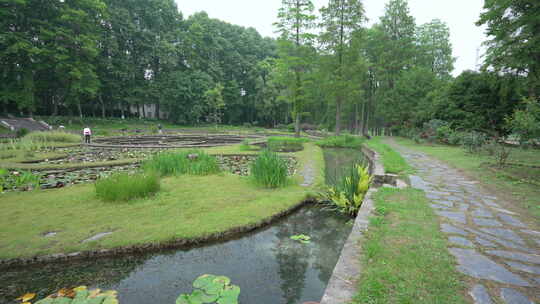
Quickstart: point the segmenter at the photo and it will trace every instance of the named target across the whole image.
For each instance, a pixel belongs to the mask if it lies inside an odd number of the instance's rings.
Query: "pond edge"
[[[334,269],[323,296],[320,304],[338,304],[349,303],[353,298],[356,293],[357,287],[357,283],[361,273],[361,255],[360,244],[363,238],[364,233],[367,231],[371,214],[374,209],[374,202],[372,198],[379,188],[388,178],[381,163],[379,161],[380,157],[378,153],[364,146],[361,151],[367,158],[370,164],[370,171],[374,178],[373,184],[367,192],[360,209],[355,219],[353,227],[344,245],[337,263]]]

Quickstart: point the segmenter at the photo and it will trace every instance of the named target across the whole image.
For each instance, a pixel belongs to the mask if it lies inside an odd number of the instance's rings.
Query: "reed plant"
[[[66,132],[58,131],[48,131],[44,132],[32,132],[23,137],[23,141],[25,140],[29,140],[33,142],[50,143],[76,143],[81,142],[81,136],[79,135]]]
[[[287,185],[288,181],[287,173],[288,171],[286,161],[276,153],[269,150],[265,149],[259,155],[251,165],[251,176],[255,183],[266,188],[279,188]]]
[[[303,144],[310,140],[305,138],[287,137],[269,137],[267,140],[267,146],[269,150],[276,152],[290,152],[299,151],[303,150]]]
[[[180,175],[186,174],[203,176],[206,175],[215,174],[220,172],[220,167],[215,157],[207,154],[203,151],[199,150],[188,150],[190,151],[176,152],[169,152],[157,154],[152,158],[144,163],[143,166],[144,171],[152,171],[157,172],[160,176]]]
[[[344,134],[344,135],[327,137],[323,139],[316,142],[316,144],[322,147],[333,148],[351,148],[355,149],[360,148],[365,141],[365,139],[357,136]]]
[[[98,180],[95,184],[95,189],[97,197],[105,201],[111,202],[118,201],[128,201],[133,199],[149,197],[160,190],[160,176],[155,172],[143,172],[134,174],[124,173],[117,173],[107,177]]]

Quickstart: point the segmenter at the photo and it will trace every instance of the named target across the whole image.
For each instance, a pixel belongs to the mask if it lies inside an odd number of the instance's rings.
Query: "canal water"
[[[0,303],[19,303],[13,299],[27,292],[37,292],[41,298],[61,288],[84,285],[93,288],[118,290],[120,303],[129,304],[174,304],[177,297],[182,293],[192,292],[192,282],[202,274],[224,275],[241,288],[240,304],[298,304],[308,301],[320,301],[340,254],[342,248],[352,228],[353,219],[318,206],[307,206],[271,225],[238,238],[191,249],[171,250],[140,255],[128,255],[112,258],[100,258],[92,260],[29,266],[0,271]],[[325,149],[326,175],[333,174],[332,180],[354,161],[361,161],[361,154],[357,151]],[[295,241],[289,237],[302,233],[311,237],[311,243],[305,244]]]

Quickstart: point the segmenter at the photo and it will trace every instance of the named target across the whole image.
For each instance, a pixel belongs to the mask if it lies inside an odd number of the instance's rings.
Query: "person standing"
[[[159,134],[163,134],[162,126],[160,122],[158,125],[158,132]]]
[[[85,142],[86,144],[90,144],[91,142],[91,130],[88,126],[83,129],[84,139],[85,137]]]

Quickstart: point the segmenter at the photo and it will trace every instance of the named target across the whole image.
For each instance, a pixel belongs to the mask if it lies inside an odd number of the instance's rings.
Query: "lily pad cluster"
[[[294,235],[290,237],[293,240],[300,242],[304,244],[307,244],[311,242],[311,237],[303,234],[297,234],[299,235]]]
[[[229,304],[237,304],[240,293],[240,287],[230,284],[230,280],[229,277],[206,274],[199,277],[194,281],[193,286],[196,289],[190,294],[181,294],[176,301],[176,304],[201,304],[206,303]]]
[[[231,173],[242,176],[249,176],[250,172],[251,164],[257,157],[256,155],[222,155],[216,157],[217,160],[222,170],[231,172]],[[288,175],[291,176],[295,174],[297,166],[297,160],[293,157],[284,157],[286,162],[288,171]]]
[[[86,286],[81,286],[76,288],[70,289],[64,288],[49,296],[34,303],[35,304],[107,304],[118,304],[117,293],[116,291],[108,291],[102,292],[100,289],[88,290]],[[16,299],[23,304],[32,304],[31,300],[33,300],[37,295],[33,293],[28,293]]]

